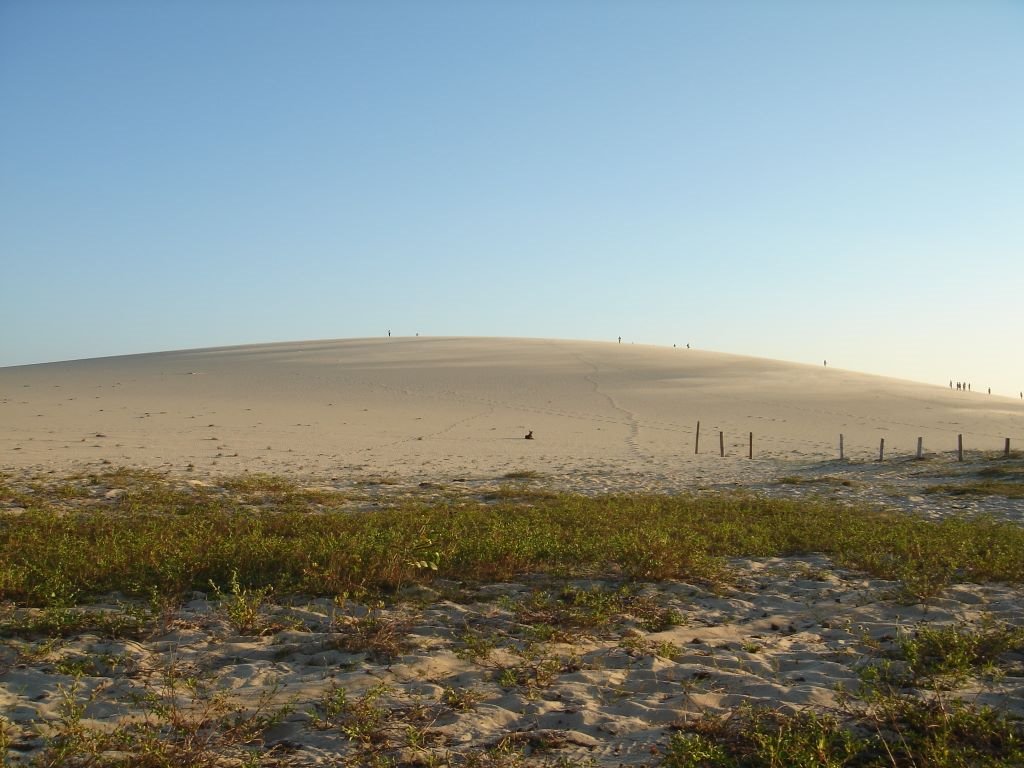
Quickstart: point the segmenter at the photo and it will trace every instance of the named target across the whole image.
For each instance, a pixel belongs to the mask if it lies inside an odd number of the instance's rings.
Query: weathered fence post
[[[963,435],[958,433],[958,461],[961,462],[963,461]]]
[[[753,458],[753,434],[751,431],[749,434],[749,451],[748,458],[751,459]]]
[[[1008,458],[1010,455],[1010,438],[1006,436],[1005,441],[1004,452],[1004,456]]]
[[[696,455],[699,451],[700,425],[700,421],[698,420],[696,428],[695,447],[695,453]]]
[[[724,458],[724,432],[720,430],[719,436],[720,434],[720,456]]]
[[[844,437],[842,433],[840,433],[839,438],[839,456],[840,460],[844,460]]]
[[[919,436],[917,440],[917,449],[916,458],[920,460],[923,456],[923,438]]]
[[[884,458],[884,448],[885,442],[884,438],[880,438],[879,457],[879,462],[882,462]]]

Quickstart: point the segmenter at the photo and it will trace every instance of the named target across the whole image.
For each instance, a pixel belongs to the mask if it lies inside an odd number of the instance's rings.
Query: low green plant
[[[477,662],[486,662],[498,646],[498,635],[494,633],[484,632],[467,627],[465,631],[460,635],[461,646],[456,651],[456,655],[462,659]]]
[[[269,594],[273,591],[272,585],[253,589],[241,586],[237,570],[232,570],[230,580],[230,592],[226,595],[212,579],[209,583],[215,597],[220,604],[233,630],[240,635],[258,634],[264,627],[266,622],[263,616],[263,607]]]
[[[727,753],[724,747],[717,743],[707,736],[697,733],[676,732],[671,738],[659,765],[665,768],[715,768],[735,765]]]
[[[928,486],[924,489],[924,493],[932,494],[943,493],[955,496],[972,495],[981,496],[988,495],[1001,496],[1011,499],[1017,499],[1024,498],[1024,482],[995,480],[983,480],[963,483],[944,483]]]
[[[1024,758],[1024,730],[1021,723],[989,707],[976,707],[957,699],[934,698],[922,700],[877,689],[868,704],[850,712],[843,722],[833,716],[805,712],[790,714],[745,704],[723,716],[706,716],[682,726],[683,730],[673,735],[659,764],[664,768],[877,768],[888,766],[895,768],[958,768],[1021,765]]]
[[[359,618],[341,618],[335,621],[329,645],[350,653],[365,653],[373,661],[389,664],[408,648],[408,635],[413,620],[407,615],[389,615],[384,612],[382,606],[378,605]]]
[[[291,500],[250,504],[251,485],[229,488],[179,486],[165,476],[120,471],[117,477],[97,476],[99,490],[114,482],[126,492],[113,501],[66,514],[68,500],[40,495],[24,513],[0,517],[0,598],[26,606],[69,607],[89,598],[119,592],[130,597],[177,599],[191,591],[239,582],[236,604],[241,610],[259,591],[271,588],[278,594],[385,594],[410,584],[428,584],[437,578],[475,583],[521,579],[525,573],[577,579],[614,574],[627,581],[679,579],[720,583],[728,578],[727,557],[787,557],[811,553],[823,554],[841,566],[904,582],[909,599],[928,600],[954,581],[1024,581],[1024,528],[986,518],[950,518],[939,521],[866,509],[851,509],[818,501],[768,499],[745,494],[590,497],[554,494],[477,502],[466,498],[397,503],[368,514],[296,499],[291,485],[262,479],[256,484]],[[589,620],[597,628],[616,612],[652,626],[669,626],[672,617],[639,616],[639,601],[598,595],[553,595],[561,608],[534,606],[557,613],[553,620],[536,619],[555,627]]]
[[[957,685],[979,673],[992,672],[1000,656],[1010,651],[1019,653],[1024,651],[1024,628],[990,623],[980,626],[957,624],[943,627],[923,626],[911,633],[899,636],[897,656],[905,662],[910,682],[916,684],[941,680],[947,685]]]
[[[381,683],[368,689],[359,698],[351,699],[346,688],[339,686],[333,686],[322,696],[317,708],[309,713],[313,727],[320,729],[337,729],[349,739],[365,746],[387,746],[389,739],[389,733],[395,724],[388,708],[382,705],[381,699],[389,690],[385,684]]]
[[[476,688],[452,687],[446,687],[443,692],[441,699],[442,703],[451,709],[459,712],[463,712],[475,710],[479,703],[483,700],[484,696],[483,692]]]

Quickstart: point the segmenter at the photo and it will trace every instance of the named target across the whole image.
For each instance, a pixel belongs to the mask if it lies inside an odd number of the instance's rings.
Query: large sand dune
[[[605,477],[611,489],[618,478],[642,475],[657,486],[752,480],[778,471],[779,464],[837,459],[840,433],[849,459],[877,458],[880,439],[885,438],[887,456],[912,455],[921,436],[927,452],[951,452],[960,433],[969,449],[998,450],[1010,436],[1017,447],[1024,438],[1024,404],[1011,399],[837,370],[678,348],[555,340],[420,337],[290,343],[134,355],[0,369],[0,465],[17,469],[70,471],[102,463],[226,474],[248,470],[313,474],[378,473],[405,479],[491,476],[513,470],[537,470],[553,476]],[[696,422],[701,421],[700,454],[695,454]],[[754,434],[754,462],[747,459],[750,432]],[[724,432],[725,458],[720,457],[719,431]]]

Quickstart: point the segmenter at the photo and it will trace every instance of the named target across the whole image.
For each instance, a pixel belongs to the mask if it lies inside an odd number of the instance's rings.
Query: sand
[[[1020,522],[1024,506],[1018,499],[924,494],[936,477],[964,473],[985,452],[1024,442],[1024,405],[1009,399],[855,373],[684,349],[546,340],[397,338],[270,345],[155,354],[0,369],[0,470],[12,478],[62,477],[118,466],[155,468],[182,483],[208,483],[244,472],[284,473],[316,487],[362,488],[366,495],[429,495],[433,487],[473,495],[507,484],[510,471],[534,472],[529,485],[587,493],[713,491],[738,487],[772,495],[823,496],[840,503],[867,503],[935,517],[981,512]],[[291,710],[252,743],[278,765],[324,765],[374,750],[411,763],[513,749],[547,765],[559,759],[600,766],[656,765],[676,728],[702,716],[726,714],[745,701],[796,712],[843,713],[864,664],[922,626],[977,626],[996,621],[1024,627],[1024,602],[1017,586],[958,584],[925,606],[908,601],[897,584],[842,570],[823,557],[733,560],[734,583],[719,585],[666,582],[630,585],[638,595],[680,618],[674,627],[651,627],[627,611],[615,625],[536,640],[522,610],[542,591],[620,589],[614,580],[558,585],[535,580],[489,586],[441,582],[384,606],[344,599],[268,602],[260,631],[239,636],[213,594],[201,593],[167,613],[159,629],[131,641],[81,634],[42,648],[15,638],[0,638],[0,713],[14,737],[7,759],[26,763],[44,747],[46,729],[66,713],[67,691],[77,684],[86,725],[103,729],[146,714],[140,695],[189,710],[220,695],[251,712],[262,696]],[[1024,717],[1024,666],[994,682],[970,682],[956,694]],[[402,642],[388,654],[352,649],[343,640],[369,618],[394,630]],[[378,714],[374,739],[354,738],[353,701]],[[168,668],[205,681],[199,693],[169,688]],[[245,757],[239,746],[210,747],[226,759]],[[473,654],[473,638],[494,640],[490,652]],[[966,465],[955,460],[958,434],[970,452]],[[930,461],[913,461],[920,436]],[[349,707],[327,711],[343,689]],[[844,434],[845,461],[838,461],[839,434]],[[885,462],[877,462],[880,439],[885,438]],[[754,459],[746,456],[754,432]]]
[[[416,337],[281,344],[138,355],[0,369],[0,466],[36,471],[76,471],[106,463],[222,474],[256,471],[312,475],[384,474],[401,479],[485,478],[512,470],[534,470],[576,486],[673,488],[772,478],[782,463],[819,462],[838,458],[840,433],[848,459],[877,459],[881,438],[888,457],[913,456],[920,436],[927,453],[950,453],[960,433],[968,450],[1000,450],[1009,436],[1016,447],[1024,443],[1024,402],[844,371],[677,348],[550,340]],[[699,453],[695,454],[697,422],[701,430]],[[752,432],[754,461],[747,459]]]

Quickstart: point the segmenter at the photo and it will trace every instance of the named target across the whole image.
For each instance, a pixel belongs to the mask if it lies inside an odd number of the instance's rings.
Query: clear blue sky
[[[681,345],[847,368],[940,383],[959,378],[1006,395],[1024,389],[1024,2],[623,2],[536,0],[437,2],[0,0],[0,365],[239,343],[386,335],[484,335],[603,339]]]

